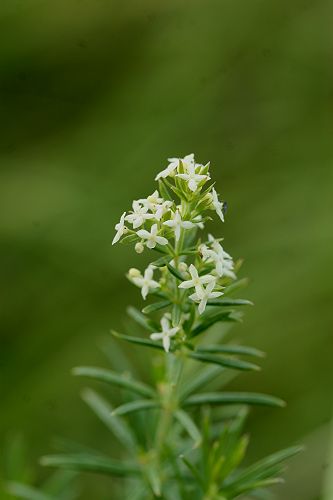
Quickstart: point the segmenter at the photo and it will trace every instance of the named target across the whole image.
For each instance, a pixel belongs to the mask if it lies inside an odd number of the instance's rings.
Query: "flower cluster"
[[[196,315],[203,315],[212,302],[222,296],[224,286],[231,280],[236,279],[233,260],[223,248],[220,240],[209,235],[207,241],[196,240],[198,230],[203,230],[207,221],[211,219],[210,212],[214,211],[223,222],[226,204],[220,200],[213,183],[209,184],[210,179],[209,164],[204,165],[196,162],[193,153],[182,158],[170,158],[168,166],[156,176],[159,186],[150,196],[133,201],[132,210],[123,213],[119,222],[115,227],[116,233],[113,242],[133,243],[137,252],[142,253],[145,248],[152,249],[162,254],[161,258],[149,265],[143,274],[138,270],[131,268],[127,277],[140,289],[144,301],[149,294],[163,300],[163,305],[172,310],[164,313],[160,321],[162,331],[151,334],[151,340],[161,340],[165,350],[169,351],[172,338],[186,340],[185,318],[190,316],[194,322]],[[155,272],[159,272],[159,278],[154,277]],[[156,311],[161,308],[157,304]]]

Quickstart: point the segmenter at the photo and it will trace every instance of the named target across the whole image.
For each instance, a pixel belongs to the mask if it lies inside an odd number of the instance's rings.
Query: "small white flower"
[[[156,206],[160,205],[164,202],[163,198],[160,197],[159,194],[158,190],[155,190],[154,193],[153,193],[146,198],[137,200],[144,206],[149,210],[154,211],[156,210]]]
[[[187,168],[187,173],[181,174],[177,174],[177,177],[179,177],[184,180],[188,182],[188,186],[191,191],[194,192],[198,189],[198,185],[201,181],[210,179],[208,175],[204,175],[198,174],[196,172],[196,168],[195,164],[189,164]]]
[[[202,287],[197,291],[193,294],[188,297],[195,302],[199,303],[198,310],[200,315],[201,314],[205,311],[208,299],[216,298],[224,294],[221,292],[214,292],[213,290],[216,284],[216,282],[215,281],[211,281],[206,287],[207,288]]]
[[[209,248],[205,245],[201,245],[200,250],[202,254],[204,260],[215,263],[215,271],[219,277],[226,276],[236,280],[236,276],[233,270],[234,269],[234,265],[232,257],[226,252],[224,250],[220,243],[209,234],[209,240],[213,248]]]
[[[214,187],[212,190],[212,201],[213,207],[214,207],[217,214],[221,220],[223,222],[224,222],[223,205],[223,203],[219,201],[217,192],[216,191]]]
[[[157,224],[154,224],[151,228],[150,232],[146,230],[139,230],[137,233],[138,236],[143,239],[146,240],[146,244],[148,248],[153,249],[151,248],[155,248],[156,244],[164,245],[168,245],[168,241],[165,237],[158,236],[158,229]]]
[[[181,216],[179,211],[178,210],[173,214],[172,215],[172,219],[165,222],[163,224],[173,229],[173,230],[175,234],[175,240],[178,241],[180,237],[182,227],[184,229],[190,229],[196,226],[190,221],[186,221],[182,220]]]
[[[153,216],[155,215],[147,213],[148,211],[148,207],[144,206],[141,205],[140,202],[135,200],[132,205],[133,211],[128,215],[124,218],[129,222],[132,223],[134,229],[135,229],[141,226],[147,219],[151,219],[155,217]]]
[[[143,277],[140,273],[139,277],[135,272],[135,276],[130,271],[129,275],[133,283],[137,286],[141,288],[141,293],[144,300],[145,300],[148,294],[150,289],[155,289],[160,287],[160,285],[157,281],[153,280],[153,272],[154,270],[152,266],[148,266],[144,273]]]
[[[124,212],[121,217],[120,221],[115,226],[116,232],[117,230],[116,234],[113,239],[112,244],[113,245],[119,241],[122,235],[123,236],[127,231],[127,229],[125,225],[125,220],[126,212]]]
[[[204,229],[204,225],[202,215],[197,215],[193,220],[194,224],[196,224],[200,230]]]
[[[149,337],[153,340],[161,340],[162,338],[162,343],[164,348],[166,352],[169,352],[170,346],[170,338],[176,335],[176,334],[179,330],[179,327],[170,328],[170,324],[169,319],[165,316],[163,316],[161,320],[161,327],[162,331],[157,333],[152,333]]]
[[[171,175],[176,169],[179,165],[179,162],[182,161],[184,165],[184,166],[188,166],[190,164],[194,164],[194,155],[193,153],[188,155],[183,158],[168,158],[169,164],[165,169],[158,174],[155,178],[156,181],[160,179],[161,178],[165,178]]]
[[[158,204],[156,205],[154,209],[154,217],[158,220],[160,221],[163,216],[168,212],[173,204],[173,202],[168,200],[164,201],[162,202],[164,203]]]
[[[212,275],[207,274],[209,275],[199,276],[199,275],[197,270],[193,264],[192,263],[189,267],[189,271],[192,279],[191,280],[187,280],[183,282],[179,285],[179,288],[181,288],[185,289],[195,287],[196,293],[200,293],[203,284],[206,284],[211,282],[214,281],[214,284],[216,278]]]

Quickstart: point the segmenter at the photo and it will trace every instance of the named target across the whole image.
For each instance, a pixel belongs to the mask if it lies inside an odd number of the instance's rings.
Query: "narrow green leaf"
[[[163,267],[167,265],[170,260],[172,260],[172,256],[168,255],[161,257],[158,259],[154,261],[153,261],[151,265],[155,267]]]
[[[157,401],[149,400],[137,400],[122,405],[118,407],[113,411],[111,415],[115,415],[119,416],[122,415],[126,415],[134,412],[146,410],[151,409],[155,409],[160,407],[159,403]]]
[[[103,382],[127,389],[145,397],[154,397],[156,394],[154,390],[150,387],[144,383],[133,380],[125,375],[121,375],[117,373],[110,370],[93,367],[87,367],[83,366],[81,367],[77,367],[72,370],[73,375],[78,376],[82,376]]]
[[[253,491],[270,487],[279,484],[283,483],[285,481],[281,478],[277,477],[278,478],[272,478],[259,481],[251,482],[247,484],[243,484],[242,486],[235,485],[235,487],[231,489],[232,497],[233,498],[238,497],[239,495]],[[228,490],[223,489],[223,491],[230,495],[230,489]]]
[[[177,327],[179,325],[181,318],[182,313],[182,309],[180,305],[178,304],[174,304],[172,308],[171,318],[173,327]]]
[[[294,456],[304,450],[304,448],[300,446],[295,446],[280,451],[270,455],[260,460],[254,464],[250,466],[233,478],[232,480],[226,481],[226,485],[229,486],[234,484],[239,485],[244,482],[255,481],[262,478],[262,474],[278,465]]]
[[[238,306],[253,305],[253,302],[250,301],[245,299],[237,299],[226,298],[222,299],[217,299],[209,300],[206,305],[215,306],[225,307],[228,306]]]
[[[172,197],[165,184],[161,178],[158,182],[159,188],[159,192],[164,199],[164,200],[168,200],[173,201]]]
[[[242,370],[257,371],[261,369],[255,364],[233,358],[229,358],[221,356],[216,356],[212,354],[207,354],[203,352],[190,352],[187,356],[198,361],[215,364],[228,368],[238,370]]]
[[[40,461],[41,465],[76,470],[81,470],[119,476],[129,476],[140,473],[140,469],[138,465],[115,460],[103,456],[97,455],[96,456],[87,454],[73,454],[71,455],[51,455],[42,457]]]
[[[119,441],[123,445],[132,452],[135,452],[137,443],[131,430],[125,421],[112,414],[113,409],[111,405],[103,398],[94,391],[87,388],[82,394],[82,398],[98,417],[111,431]]]
[[[194,421],[192,419],[186,412],[180,409],[179,409],[175,411],[174,416],[184,429],[194,441],[194,447],[198,447],[202,441],[202,437],[200,432]]]
[[[127,311],[128,315],[136,322],[145,329],[147,329],[152,332],[156,331],[156,325],[155,325],[149,320],[148,320],[146,316],[139,311],[139,310],[132,306],[128,306]]]
[[[225,369],[219,366],[205,366],[205,368],[197,373],[189,380],[184,384],[184,388],[181,390],[180,397],[181,401],[185,399],[190,395],[199,390],[213,380],[218,377],[221,373],[225,371]]]
[[[118,333],[113,330],[112,329],[111,333],[114,337],[127,341],[127,342],[143,346],[161,350],[164,350],[162,345],[148,339],[144,339],[139,337],[134,337]]]
[[[239,404],[243,404],[278,407],[284,407],[285,403],[280,399],[272,396],[259,393],[235,392],[221,392],[219,393],[205,393],[192,396],[185,400],[184,406],[189,406],[209,404],[211,405],[232,404],[238,405]]]
[[[249,280],[248,278],[244,278],[239,280],[238,280],[225,287],[224,292],[224,296],[229,295],[234,293],[248,286],[249,282]]]
[[[172,275],[176,277],[179,281],[184,281],[184,278],[180,272],[174,267],[168,263],[167,266],[168,269]]]
[[[131,244],[132,243],[138,240],[140,238],[135,234],[130,234],[121,239],[120,242],[121,243],[125,245]]]
[[[19,498],[29,500],[53,500],[53,497],[41,492],[35,488],[31,487],[21,483],[15,482],[9,482],[7,485],[6,490],[12,495]]]
[[[149,314],[158,311],[167,307],[172,304],[170,300],[163,300],[165,301],[156,302],[147,306],[142,309],[142,312],[145,314]]]
[[[194,328],[191,333],[190,338],[193,338],[205,331],[216,323],[219,322],[237,322],[238,320],[234,315],[233,317],[231,312],[222,312],[224,313],[220,313],[205,317],[199,324],[199,325]]]
[[[198,346],[197,352],[204,353],[217,353],[232,354],[245,355],[262,358],[265,357],[265,353],[255,348],[247,346],[237,345],[232,345],[223,344],[219,345]]]
[[[156,465],[153,463],[148,463],[145,467],[145,474],[155,497],[160,497],[161,495],[161,491],[162,487],[161,482],[159,475],[159,471],[157,469]]]
[[[190,471],[197,482],[201,487],[204,491],[206,484],[205,486],[205,482],[197,468],[183,455],[181,455],[180,458]]]

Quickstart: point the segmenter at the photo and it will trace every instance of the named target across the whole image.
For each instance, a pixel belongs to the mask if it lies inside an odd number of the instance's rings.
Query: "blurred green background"
[[[250,454],[253,459],[292,443],[305,442],[307,451],[292,461],[287,473],[287,483],[275,491],[279,500],[313,500],[333,498],[333,492],[322,495],[330,482],[328,451],[332,413],[333,351],[332,322],[332,203],[333,197],[332,142],[333,69],[332,2],[316,0],[199,0],[139,1],[93,0],[2,0],[0,7],[0,225],[1,313],[0,388],[1,392],[0,439],[4,444],[14,432],[22,432],[29,444],[29,462],[34,468],[39,456],[51,450],[53,437],[62,436],[93,446],[103,445],[112,453],[115,443],[79,398],[81,383],[70,376],[70,367],[79,364],[108,364],[99,347],[111,327],[122,327],[127,303],[141,304],[139,296],[123,275],[130,266],[143,267],[148,259],[125,246],[111,247],[114,225],[133,200],[154,190],[153,176],[166,165],[166,158],[195,152],[198,162],[211,161],[218,188],[229,205],[227,220],[221,231],[231,255],[245,258],[242,274],[252,278],[245,296],[255,301],[256,307],[248,311],[243,325],[234,328],[234,336],[267,352],[262,373],[240,376],[233,387],[272,393],[288,400],[287,409],[254,411],[249,424],[252,440]],[[81,500],[113,498],[114,481],[86,475]],[[35,466],[38,478],[47,473]]]

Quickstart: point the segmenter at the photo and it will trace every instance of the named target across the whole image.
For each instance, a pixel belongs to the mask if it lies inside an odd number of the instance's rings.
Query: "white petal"
[[[152,333],[150,336],[151,339],[154,340],[159,340],[163,338],[163,333]]]
[[[148,248],[152,249],[155,248],[156,244],[156,241],[151,239],[148,239],[146,244]]]
[[[208,274],[208,275],[201,276],[200,279],[201,283],[205,284],[207,283],[211,283],[209,282],[215,281],[216,278],[213,276]]]
[[[190,180],[188,184],[189,189],[193,192],[195,192],[197,189],[197,184],[195,180],[191,179]]]
[[[139,230],[137,233],[137,235],[141,238],[142,238],[146,239],[150,237],[150,233],[146,230]]]
[[[187,280],[189,281],[185,281],[181,283],[178,287],[179,288],[186,289],[194,287],[194,283],[193,280]]]
[[[163,338],[163,342],[162,340],[163,346],[166,352],[169,352],[170,344],[170,339],[168,335],[165,335]]]
[[[168,240],[165,238],[160,236],[156,236],[156,242],[161,245],[166,245],[168,244]]]

